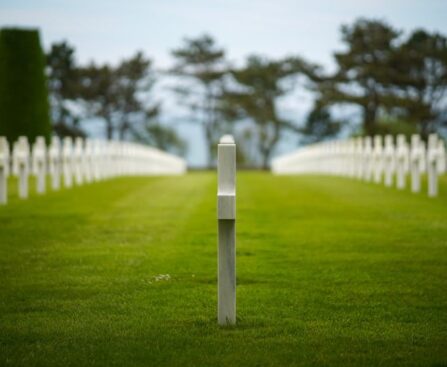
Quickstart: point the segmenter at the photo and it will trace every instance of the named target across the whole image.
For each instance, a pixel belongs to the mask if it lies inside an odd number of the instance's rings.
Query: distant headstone
[[[75,141],[74,151],[73,155],[74,161],[74,172],[75,176],[76,184],[81,185],[83,184],[84,179],[83,175],[84,167],[83,165],[84,161],[84,142],[82,138],[78,137]]]
[[[46,188],[46,146],[44,137],[39,136],[33,145],[32,150],[32,172],[36,178],[36,189],[37,193],[42,194],[45,192]]]
[[[19,198],[24,199],[28,198],[28,181],[30,158],[30,149],[28,141],[25,136],[20,136],[14,144],[13,149],[13,173],[18,176],[19,190]]]
[[[363,154],[364,158],[363,165],[364,165],[363,170],[363,175],[364,173],[363,179],[368,182],[371,181],[373,172],[373,160],[372,141],[371,137],[368,136],[364,138],[364,147]]]
[[[395,168],[395,150],[393,141],[393,137],[390,135],[386,135],[385,138],[384,153],[383,151],[384,157],[384,162],[385,178],[384,180],[385,186],[389,187],[392,186],[393,179]]]
[[[10,164],[10,158],[9,145],[7,139],[4,137],[0,137],[0,204],[6,204],[8,199],[8,180]]]
[[[355,173],[355,177],[359,179],[363,179],[363,138],[359,137],[355,139],[355,150],[354,148],[355,154],[355,158],[354,163],[355,169],[354,167]]]
[[[397,135],[396,159],[396,185],[398,189],[404,189],[406,185],[406,173],[408,172],[409,158],[409,151],[405,136],[401,134]]]
[[[423,147],[419,134],[413,134],[411,138],[410,159],[411,188],[412,192],[416,193],[420,192],[421,184],[421,167],[425,157],[424,147]]]
[[[65,187],[69,188],[73,186],[73,143],[71,137],[65,137],[63,141],[62,162],[64,182]]]
[[[446,164],[447,164],[446,149],[444,140],[440,139],[438,139],[438,164],[437,166],[439,175],[445,174],[447,169]]]
[[[428,139],[427,156],[427,164],[428,186],[428,197],[434,197],[438,195],[438,173],[440,164],[441,156],[440,146],[438,140],[437,134],[430,134]]]
[[[94,178],[93,171],[93,144],[92,140],[86,138],[85,143],[84,153],[83,168],[83,174],[85,178],[85,181],[88,183],[92,182]]]
[[[61,168],[62,163],[61,148],[61,144],[59,138],[55,137],[52,137],[50,147],[49,145],[48,154],[49,172],[51,176],[52,188],[53,190],[57,190],[60,188]]]
[[[377,134],[374,138],[373,158],[374,164],[373,171],[374,169],[374,182],[376,183],[380,183],[382,179],[383,167],[383,163],[384,159],[383,150],[382,137],[378,135]]]

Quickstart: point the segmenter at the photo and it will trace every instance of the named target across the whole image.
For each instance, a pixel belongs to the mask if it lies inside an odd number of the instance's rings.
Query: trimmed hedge
[[[45,57],[40,44],[39,32],[35,30],[15,29],[0,29],[0,136],[6,136],[11,143],[16,140],[19,135],[27,136],[32,142],[38,135],[46,137],[47,142],[50,138],[51,130],[47,84],[45,73]]]

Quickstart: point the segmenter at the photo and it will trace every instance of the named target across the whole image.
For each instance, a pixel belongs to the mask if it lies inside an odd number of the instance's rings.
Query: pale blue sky
[[[254,52],[276,57],[295,53],[330,68],[332,64],[332,52],[340,47],[339,28],[342,23],[350,23],[359,16],[384,19],[396,27],[405,31],[418,27],[440,31],[447,34],[447,0],[338,0],[318,0],[310,1],[288,0],[196,0],[185,1],[175,0],[154,1],[78,0],[74,1],[52,0],[0,0],[0,26],[27,26],[40,28],[45,48],[54,41],[65,39],[76,46],[78,60],[83,63],[89,60],[115,62],[132,54],[139,49],[155,60],[157,68],[165,68],[171,64],[170,50],[178,45],[184,36],[195,36],[204,32],[212,34],[227,51],[230,60],[239,64],[246,55]],[[190,162],[197,164],[204,162],[204,154],[200,132],[188,125],[180,127],[182,134],[195,141],[188,155]],[[302,100],[288,101],[285,105],[289,112],[295,109],[298,116],[304,112]],[[293,148],[286,144],[286,149]]]

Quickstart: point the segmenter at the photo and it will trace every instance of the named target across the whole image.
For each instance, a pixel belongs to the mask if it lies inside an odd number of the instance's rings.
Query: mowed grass
[[[441,182],[441,196],[435,199],[347,179],[326,177],[276,177],[269,174],[243,172],[238,175],[237,246],[237,291],[238,323],[236,327],[218,327],[216,319],[216,176],[211,173],[189,174],[183,177],[121,178],[60,191],[22,201],[13,196],[8,206],[0,208],[0,366],[9,366],[347,366],[383,365],[388,366],[447,366],[447,181]]]

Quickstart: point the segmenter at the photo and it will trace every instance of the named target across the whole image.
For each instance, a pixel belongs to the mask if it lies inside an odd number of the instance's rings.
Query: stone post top
[[[235,144],[235,143],[234,139],[232,135],[227,134],[227,135],[222,136],[219,142],[219,144]]]

